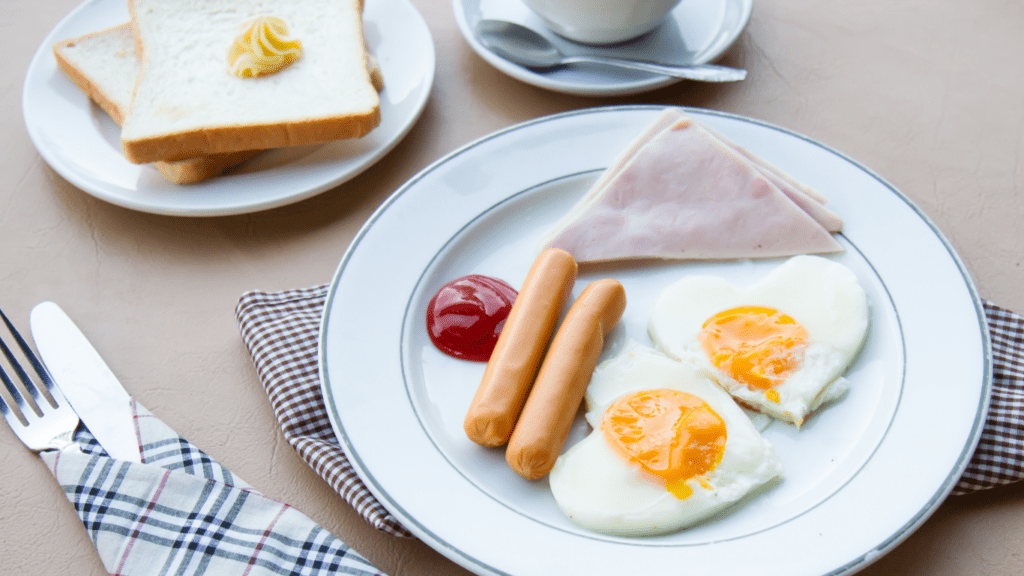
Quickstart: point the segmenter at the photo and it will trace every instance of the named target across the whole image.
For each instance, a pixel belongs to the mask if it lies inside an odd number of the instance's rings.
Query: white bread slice
[[[131,103],[132,96],[140,65],[135,41],[130,22],[121,25],[60,42],[53,46],[55,57],[59,66],[79,88],[119,125]],[[218,175],[260,152],[256,150],[248,150],[165,162],[156,162],[155,167],[169,181],[180,184],[195,183]],[[371,54],[367,53],[367,63],[374,88],[378,91],[382,90],[384,85],[383,75],[378,62]]]
[[[127,160],[137,163],[185,158],[218,153],[308,144],[363,136],[380,123],[379,97],[370,80],[362,32],[361,3],[354,0],[129,0],[133,29],[142,59],[142,67],[122,130],[122,143]],[[275,16],[285,21],[292,37],[302,41],[303,56],[277,73],[257,78],[239,78],[228,71],[227,52],[243,23],[258,15]]]
[[[139,61],[130,23],[125,24],[57,43],[53,48],[57,63],[67,76],[109,115],[116,123],[121,124],[125,113],[130,105],[135,82],[139,71]],[[169,162],[156,162],[155,166],[160,173],[171,182],[182,184],[193,183],[213,177],[255,155],[259,151],[242,151],[192,158]]]
[[[587,262],[650,258],[681,259],[723,259],[769,257],[843,251],[827,229],[776,184],[785,180],[688,117],[670,109],[663,113],[628,146],[576,205],[540,240],[539,249],[558,247],[570,252],[578,262]],[[820,207],[814,197],[804,193],[804,200]]]
[[[128,23],[56,43],[53,48],[56,61],[65,74],[110,116],[120,126],[131,99],[139,63],[130,26]]]

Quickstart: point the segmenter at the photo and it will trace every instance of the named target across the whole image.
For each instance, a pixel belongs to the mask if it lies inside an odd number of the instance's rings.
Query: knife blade
[[[103,360],[79,329],[57,304],[44,301],[32,309],[30,316],[31,333],[42,361],[67,400],[89,430],[109,455],[117,459],[141,462],[141,457],[129,395]]]

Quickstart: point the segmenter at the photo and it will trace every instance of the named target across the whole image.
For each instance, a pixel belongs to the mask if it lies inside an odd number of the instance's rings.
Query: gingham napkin
[[[333,433],[321,393],[318,370],[317,340],[328,285],[272,293],[253,290],[242,295],[235,310],[244,342],[250,351],[260,378],[287,439],[305,461],[375,527],[397,535],[408,535],[407,531],[378,503],[358,478]],[[958,495],[1024,480],[1024,317],[983,300],[985,313],[991,335],[994,364],[993,390],[989,412],[980,442],[970,463],[952,493]]]
[[[993,384],[988,414],[982,434],[971,461],[951,494],[960,495],[1024,480],[1024,317],[983,300],[984,308],[992,345],[993,367]]]
[[[240,298],[235,311],[243,339],[252,356],[257,371],[286,439],[304,461],[367,520],[376,528],[395,535],[407,537],[412,535],[372,495],[357,475],[334,435],[321,391],[318,367],[317,346],[321,319],[328,286],[323,285],[310,288],[292,290],[276,293],[248,292]]]
[[[346,574],[363,576],[382,575],[372,564],[296,509],[260,494],[180,436],[133,400],[132,404],[143,464],[114,459],[107,455],[84,426],[79,427],[75,437],[83,451],[48,451],[40,454],[74,506],[110,575],[143,576],[180,574],[220,576],[323,575]]]

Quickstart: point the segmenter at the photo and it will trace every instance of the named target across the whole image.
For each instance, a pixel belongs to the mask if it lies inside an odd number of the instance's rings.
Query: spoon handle
[[[575,55],[565,59],[564,63],[598,63],[657,73],[675,77],[708,82],[730,82],[743,80],[747,74],[745,70],[710,64],[705,64],[689,66],[670,66],[644,62],[583,55]]]

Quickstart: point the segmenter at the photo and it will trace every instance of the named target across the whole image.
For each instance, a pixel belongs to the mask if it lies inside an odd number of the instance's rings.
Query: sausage
[[[487,447],[503,446],[508,441],[533,382],[564,305],[572,291],[577,271],[576,262],[568,252],[560,249],[549,249],[542,252],[535,260],[509,313],[464,422],[464,430],[472,441]]]
[[[591,283],[573,304],[553,340],[506,450],[506,461],[520,476],[532,480],[542,478],[551,470],[564,444],[603,347],[604,339],[621,317],[626,305],[625,290],[617,280],[605,279]]]

